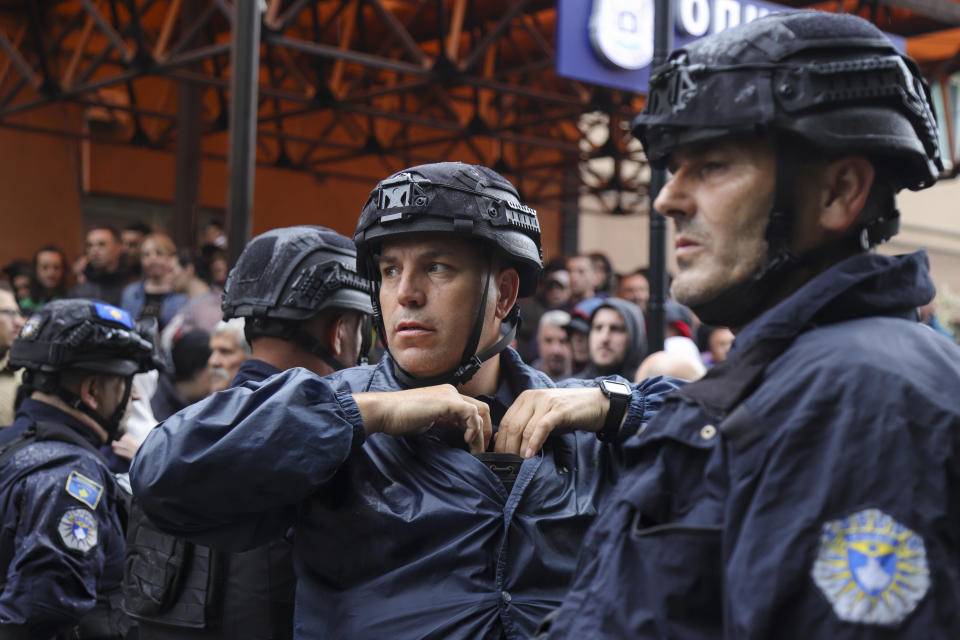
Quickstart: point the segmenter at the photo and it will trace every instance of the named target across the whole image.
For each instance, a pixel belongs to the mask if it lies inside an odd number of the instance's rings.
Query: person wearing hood
[[[591,316],[590,328],[588,336],[589,364],[580,377],[589,378],[612,375],[621,375],[629,380],[633,379],[646,351],[646,333],[642,311],[632,302],[616,298],[607,298],[594,311]]]

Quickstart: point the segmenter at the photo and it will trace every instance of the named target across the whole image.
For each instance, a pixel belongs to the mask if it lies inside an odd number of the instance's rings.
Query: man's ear
[[[356,332],[357,325],[354,321],[354,315],[350,313],[343,313],[338,316],[335,323],[336,331],[335,337],[331,342],[331,349],[333,354],[338,360],[343,361],[344,352],[346,345],[351,343],[349,337],[351,331]]]
[[[865,156],[846,156],[828,164],[823,173],[823,186],[819,224],[823,230],[829,233],[843,233],[852,225],[864,207],[875,178],[875,170],[873,165]]]
[[[518,297],[519,285],[519,275],[516,269],[512,267],[507,267],[500,270],[496,280],[497,292],[497,302],[495,310],[495,315],[498,319],[503,320],[514,306]]]
[[[91,374],[83,378],[80,384],[78,394],[84,404],[94,411],[98,410],[102,400],[103,382],[99,375]]]

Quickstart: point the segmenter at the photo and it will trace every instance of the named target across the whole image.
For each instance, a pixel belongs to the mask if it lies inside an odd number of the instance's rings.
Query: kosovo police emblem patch
[[[844,518],[826,523],[823,527],[817,556],[812,571],[814,581],[830,603],[836,615],[843,621],[881,625],[895,625],[912,613],[930,589],[930,577],[924,541],[920,536],[878,509],[865,509]]]
[[[98,532],[96,519],[90,511],[80,508],[73,508],[66,511],[61,518],[58,525],[58,532],[63,543],[70,549],[86,552],[93,548],[98,543]]]
[[[19,336],[22,339],[28,339],[36,333],[43,323],[43,317],[38,314],[33,314],[25,323],[21,329]]]

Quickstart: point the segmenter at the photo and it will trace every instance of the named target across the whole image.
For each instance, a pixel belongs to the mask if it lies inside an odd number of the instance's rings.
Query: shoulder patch
[[[28,339],[35,334],[44,322],[44,318],[39,314],[33,314],[25,323],[21,329],[19,336],[22,339]]]
[[[914,611],[930,588],[930,577],[924,541],[920,536],[878,509],[865,509],[838,520],[827,522],[823,527],[817,554],[811,573],[815,583],[830,603],[837,617],[848,622],[890,626],[899,623]]]
[[[86,552],[95,547],[98,541],[98,530],[96,518],[92,512],[82,508],[72,508],[65,511],[58,524],[58,532],[62,541],[67,548],[79,551]]]
[[[66,490],[67,494],[75,498],[92,509],[96,509],[104,490],[103,486],[76,471],[72,471],[69,476],[66,485]]]

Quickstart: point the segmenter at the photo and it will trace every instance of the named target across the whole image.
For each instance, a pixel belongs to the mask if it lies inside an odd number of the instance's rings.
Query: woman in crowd
[[[67,262],[66,257],[62,250],[53,245],[47,245],[37,251],[33,258],[29,289],[29,294],[19,301],[20,308],[26,313],[32,313],[48,302],[66,297],[67,287]]]
[[[191,251],[185,248],[178,252],[176,260],[171,260],[174,290],[185,295],[191,300],[210,292],[211,286],[197,275],[197,259]]]
[[[174,290],[172,264],[176,257],[176,248],[169,236],[161,233],[153,233],[144,237],[140,247],[140,255],[143,279],[130,285],[124,290],[121,306],[135,318],[156,317],[161,330],[184,304],[187,298]]]

